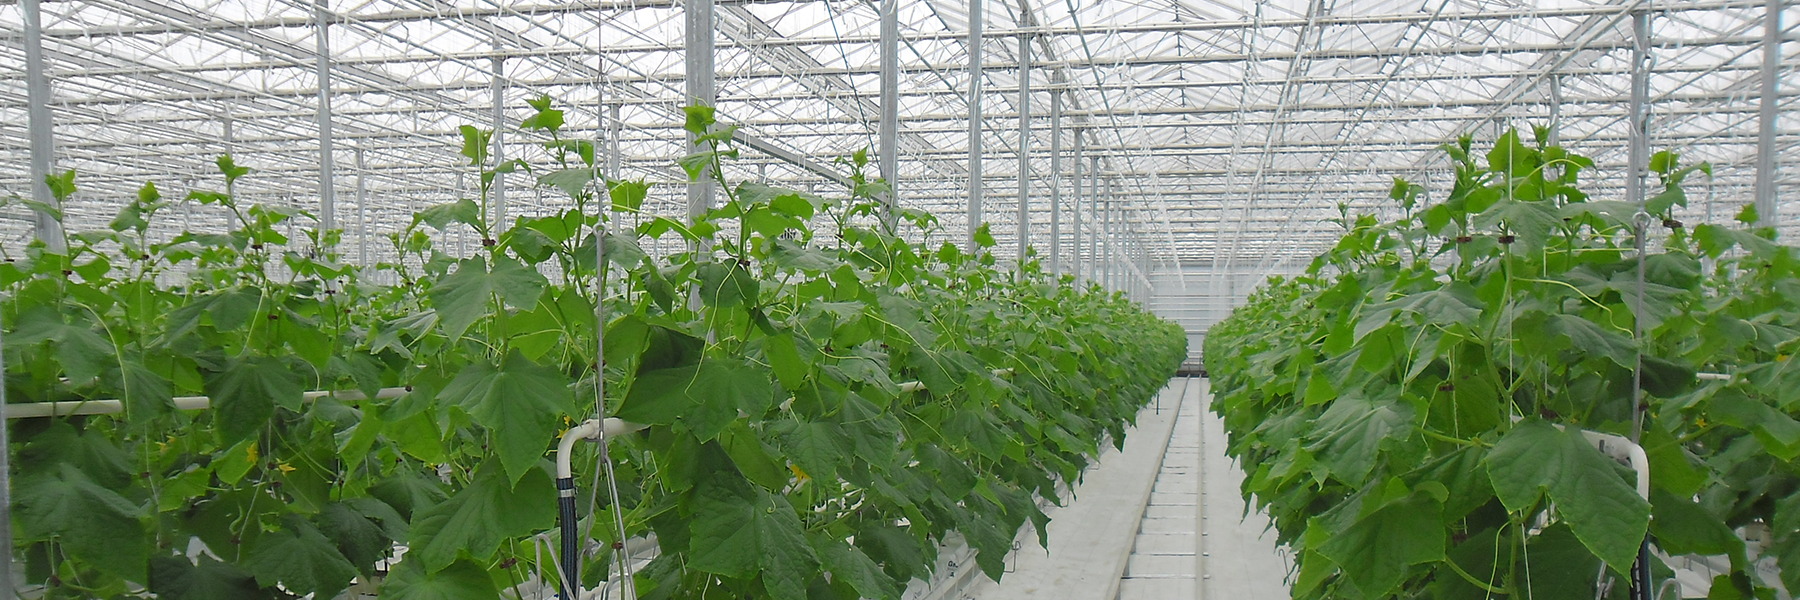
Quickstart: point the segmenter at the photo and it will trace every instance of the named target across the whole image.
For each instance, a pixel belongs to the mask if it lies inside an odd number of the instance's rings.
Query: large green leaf
[[[839,467],[846,456],[851,454],[850,445],[836,424],[822,421],[810,421],[799,423],[781,438],[785,452],[798,468],[823,485],[828,485],[837,480]]]
[[[149,548],[140,519],[142,508],[111,490],[97,484],[74,465],[64,462],[45,472],[21,478],[16,485],[18,519],[24,539],[57,539],[65,552],[129,581],[147,582],[146,570]]]
[[[270,593],[259,586],[253,576],[230,563],[219,561],[203,553],[197,560],[197,564],[182,556],[161,556],[150,559],[148,588],[160,598],[171,600],[251,600],[271,597]]]
[[[333,541],[340,553],[364,575],[372,575],[375,563],[391,549],[395,541],[387,536],[381,526],[345,503],[335,502],[326,505],[315,518],[320,532]],[[377,505],[386,506],[377,501]]]
[[[427,573],[435,573],[451,565],[464,553],[478,561],[489,559],[506,539],[530,534],[554,526],[556,501],[549,475],[540,469],[531,469],[515,484],[510,484],[498,465],[491,460],[478,468],[470,484],[446,500],[416,514],[412,522],[408,553],[403,561],[420,560]]]
[[[536,304],[547,283],[543,275],[510,256],[500,255],[494,257],[491,270],[483,258],[478,256],[461,261],[456,271],[439,281],[428,294],[442,321],[446,336],[454,340],[460,338],[472,324],[491,313],[490,303],[497,297],[508,306],[528,310]]]
[[[501,597],[492,578],[479,564],[467,559],[461,559],[435,572],[428,572],[415,561],[404,561],[382,582],[381,598],[395,600],[494,600]]]
[[[1347,529],[1334,535],[1318,549],[1319,553],[1339,565],[1365,598],[1379,598],[1387,596],[1403,579],[1409,566],[1444,559],[1445,535],[1441,503],[1423,491],[1416,491],[1406,497],[1389,503],[1358,520]]]
[[[1486,461],[1490,479],[1502,504],[1510,511],[1530,510],[1545,494],[1556,503],[1556,509],[1585,546],[1619,573],[1628,572],[1647,531],[1650,507],[1620,475],[1617,466],[1591,446],[1577,429],[1560,429],[1540,420],[1532,419],[1521,422],[1500,439]]]
[[[357,570],[337,549],[335,545],[312,525],[296,515],[283,516],[281,530],[263,533],[251,548],[244,566],[252,572],[260,584],[266,587],[279,584],[293,593],[303,595],[316,593],[320,598],[333,598],[357,576]]]
[[[1359,485],[1365,481],[1374,467],[1380,451],[1405,442],[1414,435],[1414,412],[1409,404],[1389,401],[1376,401],[1357,395],[1338,398],[1318,419],[1314,428],[1316,439],[1307,446],[1307,450],[1331,467],[1332,476],[1352,485]]]
[[[860,550],[841,541],[821,541],[815,545],[815,550],[822,563],[823,568],[831,573],[834,580],[846,580],[861,598],[871,600],[893,600],[900,597],[900,591],[894,580],[888,577],[874,561]]]
[[[95,380],[112,361],[115,348],[108,339],[95,331],[91,324],[80,319],[69,322],[54,310],[45,308],[26,312],[18,317],[17,329],[6,336],[6,346],[25,347],[50,342],[50,346],[73,385],[84,385]]]
[[[773,385],[766,371],[758,367],[734,361],[709,359],[698,364],[648,372],[638,377],[616,415],[621,419],[644,424],[671,425],[677,420],[683,421],[702,441],[712,440],[741,412],[760,419],[773,401]]]
[[[206,391],[211,398],[218,430],[222,441],[228,444],[247,438],[261,430],[274,414],[274,409],[278,406],[297,412],[301,407],[304,392],[292,368],[278,358],[254,356],[232,359],[225,371],[206,380]]]
[[[807,586],[819,564],[819,558],[808,543],[797,514],[784,496],[759,489],[735,489],[721,485],[706,485],[700,489],[694,503],[694,516],[689,525],[692,537],[689,559],[691,568],[728,577],[747,579],[760,575],[767,593],[778,600],[805,600]]]
[[[122,396],[126,407],[126,416],[132,423],[141,425],[148,420],[169,415],[176,411],[173,399],[173,387],[169,379],[145,366],[140,358],[132,358],[121,362],[123,366],[121,384],[124,388]]]
[[[461,407],[491,433],[495,445],[494,452],[504,466],[510,480],[516,482],[534,467],[551,445],[560,419],[573,409],[573,397],[567,377],[557,370],[538,365],[515,350],[497,366],[482,362],[466,367],[439,394],[440,402]]]

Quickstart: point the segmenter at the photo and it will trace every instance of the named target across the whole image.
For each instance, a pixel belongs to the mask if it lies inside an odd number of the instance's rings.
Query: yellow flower
[[[284,462],[279,462],[277,465],[278,470],[284,474],[297,470],[296,468],[291,466]]]
[[[790,463],[789,467],[790,471],[794,474],[797,479],[802,482],[810,480],[810,476],[806,472],[796,465]]]
[[[257,462],[259,455],[256,442],[252,442],[247,448],[247,462],[253,464]]]

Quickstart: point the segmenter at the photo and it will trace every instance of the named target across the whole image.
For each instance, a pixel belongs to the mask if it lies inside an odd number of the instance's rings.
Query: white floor
[[[958,596],[967,600],[1008,600],[1014,598],[1051,598],[1077,600],[1144,600],[1185,599],[1280,600],[1288,597],[1284,579],[1291,563],[1276,547],[1263,514],[1244,515],[1244,502],[1237,489],[1244,475],[1223,453],[1226,439],[1218,418],[1203,409],[1210,396],[1205,379],[1175,379],[1154,404],[1143,411],[1122,452],[1108,452],[1085,475],[1074,502],[1051,511],[1050,551],[1041,549],[1034,533],[1023,534],[1008,562],[1013,567],[999,585],[981,578]]]

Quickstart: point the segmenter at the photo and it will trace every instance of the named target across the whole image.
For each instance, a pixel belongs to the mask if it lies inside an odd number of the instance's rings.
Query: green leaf
[[[386,600],[494,600],[501,595],[489,573],[475,562],[467,559],[459,559],[443,569],[428,573],[417,561],[402,561],[383,582],[380,591],[380,597]]]
[[[479,129],[471,125],[463,125],[459,127],[462,138],[461,154],[470,160],[469,165],[481,165],[486,163],[489,153],[492,131]]]
[[[659,425],[671,425],[679,418],[702,442],[713,439],[742,412],[759,420],[773,402],[773,386],[766,372],[752,366],[732,361],[709,359],[698,364],[652,371],[639,376],[615,416],[631,422]]]
[[[476,203],[468,199],[460,199],[453,202],[436,205],[415,213],[412,222],[414,226],[423,223],[441,231],[446,229],[453,223],[462,223],[474,228],[480,229],[480,209]]]
[[[1414,411],[1410,405],[1397,402],[1376,402],[1358,395],[1350,395],[1335,400],[1317,420],[1314,426],[1315,440],[1305,447],[1331,468],[1332,476],[1354,486],[1363,484],[1373,469],[1380,451],[1405,441],[1413,435]]]
[[[567,376],[557,370],[536,364],[515,350],[497,366],[482,362],[466,367],[439,394],[439,402],[462,408],[493,436],[495,454],[504,466],[510,482],[516,483],[527,473],[534,470],[551,444],[561,417],[573,410],[573,397]]]
[[[820,421],[799,422],[781,438],[785,452],[795,465],[822,486],[837,481],[839,467],[843,464],[843,459],[853,451],[846,442],[844,435],[834,423]]]
[[[1711,420],[1753,433],[1766,451],[1785,462],[1800,456],[1800,422],[1762,401],[1750,397],[1734,387],[1728,387],[1715,394],[1707,408],[1706,415]]]
[[[700,299],[708,306],[719,308],[726,308],[746,304],[754,305],[758,299],[760,287],[759,281],[745,269],[735,263],[723,262],[709,262],[700,266],[697,273]]]
[[[804,600],[806,587],[819,565],[819,558],[808,543],[796,512],[784,496],[759,489],[737,490],[717,485],[706,485],[694,499],[694,516],[689,525],[692,537],[688,564],[691,568],[732,578],[749,579],[759,574],[769,595],[779,600]]]
[[[683,107],[685,118],[683,129],[689,133],[696,135],[704,135],[715,122],[715,109],[709,106],[699,105],[692,105]]]
[[[1574,533],[1588,549],[1619,573],[1627,573],[1647,530],[1650,507],[1619,474],[1616,466],[1591,446],[1580,433],[1572,428],[1561,430],[1541,420],[1529,419],[1518,424],[1497,442],[1487,461],[1488,473],[1497,495],[1507,510],[1516,512],[1531,509],[1543,495],[1547,495]]]
[[[195,563],[183,556],[159,556],[150,559],[148,588],[160,598],[171,600],[246,600],[268,598],[272,596],[257,584],[254,577],[230,563],[219,561],[206,554],[201,554]]]
[[[792,333],[783,333],[764,340],[764,353],[775,374],[784,387],[788,389],[798,389],[803,386],[811,367],[802,359],[797,350]]]
[[[614,211],[638,211],[647,197],[650,184],[641,179],[634,181],[621,180],[611,183],[608,189],[611,204]]]
[[[564,112],[550,107],[549,98],[544,96],[528,102],[538,111],[520,123],[523,129],[557,131],[564,125]]]
[[[460,339],[469,326],[490,314],[490,304],[495,297],[501,298],[506,305],[527,310],[535,306],[548,282],[543,275],[511,257],[501,255],[495,257],[491,271],[480,256],[461,261],[456,271],[443,279],[430,291],[429,296],[442,321],[446,336],[453,340]]]
[[[79,386],[93,383],[106,367],[114,363],[115,347],[108,339],[95,331],[89,323],[80,319],[69,322],[61,315],[49,308],[42,308],[19,315],[17,329],[8,335],[5,341],[6,346],[27,347],[49,342],[71,385]]]
[[[140,520],[142,508],[109,489],[97,484],[73,464],[62,463],[42,473],[22,477],[16,485],[17,521],[25,539],[48,539],[55,536],[64,551],[104,571],[130,581],[147,582],[146,567],[150,548]]]
[[[336,548],[334,544],[309,523],[295,515],[283,516],[281,530],[264,532],[256,541],[243,565],[256,576],[257,582],[266,587],[278,584],[298,595],[315,594],[322,598],[333,598],[357,576],[357,570]]]
[[[749,480],[766,489],[780,491],[789,483],[790,477],[787,470],[773,458],[769,454],[768,450],[742,419],[736,419],[720,433],[718,439],[721,446],[741,473]]]
[[[553,526],[555,519],[555,493],[549,476],[541,469],[532,469],[514,485],[510,485],[498,466],[491,460],[478,468],[470,484],[450,498],[414,515],[408,553],[402,562],[421,561],[426,573],[436,573],[454,564],[463,553],[479,562],[488,561],[506,539],[524,536]]]
[[[206,392],[211,397],[214,416],[222,443],[232,443],[249,438],[259,432],[274,414],[274,409],[278,406],[297,412],[301,409],[304,390],[296,379],[294,369],[277,358],[253,355],[248,357],[232,359],[225,371],[207,379]]]
[[[989,248],[994,246],[996,242],[991,233],[989,224],[984,222],[980,226],[972,236],[977,246],[981,248]]]
[[[579,197],[586,193],[587,188],[598,176],[593,168],[573,168],[554,171],[540,176],[536,179],[539,185],[558,188],[570,197]]]
[[[1441,505],[1437,499],[1422,491],[1415,491],[1401,499],[1387,504],[1358,520],[1346,530],[1335,534],[1324,544],[1318,548],[1318,552],[1339,566],[1365,598],[1384,598],[1402,581],[1411,565],[1445,559],[1445,536]]]
[[[437,481],[414,472],[402,472],[371,487],[369,493],[374,497],[387,504],[410,523],[414,515],[420,513],[446,500],[448,496]]]
[[[1553,329],[1568,339],[1572,347],[1591,357],[1608,359],[1620,366],[1628,369],[1635,368],[1637,355],[1635,343],[1628,337],[1614,330],[1605,329],[1594,322],[1578,316],[1563,314],[1553,316],[1552,325]]]
[[[897,600],[900,596],[900,591],[894,580],[888,577],[874,561],[860,550],[841,541],[833,540],[829,541],[821,540],[815,546],[815,551],[825,570],[831,573],[834,581],[847,581],[860,597],[869,600]]]
[[[604,253],[607,261],[627,269],[635,268],[644,262],[648,255],[637,243],[633,237],[625,236],[609,232],[604,237]],[[588,244],[583,247],[588,250],[592,250],[592,245]]]
[[[315,518],[320,532],[333,542],[340,553],[365,576],[372,575],[376,561],[385,556],[395,541],[387,536],[382,527],[345,503],[334,502],[326,505]],[[375,505],[387,506],[376,500]]]
[[[1652,493],[1651,500],[1656,518],[1651,521],[1651,530],[1658,546],[1672,555],[1696,554],[1703,555],[1730,554],[1735,565],[1745,565],[1745,544],[1722,519],[1691,500],[1675,496],[1657,488]]]
[[[1761,220],[1755,203],[1751,203],[1745,205],[1736,215],[1734,219],[1741,223],[1748,225],[1755,225]]]

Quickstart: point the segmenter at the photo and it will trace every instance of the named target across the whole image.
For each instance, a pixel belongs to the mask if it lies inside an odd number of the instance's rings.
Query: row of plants
[[[1294,598],[1622,598],[1645,535],[1656,552],[1649,564],[1658,583],[1672,574],[1659,556],[1724,555],[1731,568],[1712,582],[1709,598],[1773,598],[1777,588],[1800,591],[1800,421],[1800,372],[1790,359],[1800,335],[1800,252],[1775,243],[1773,229],[1759,228],[1753,206],[1737,215],[1742,226],[1680,224],[1674,208],[1687,205],[1681,184],[1710,166],[1680,166],[1675,152],[1657,153],[1648,166],[1658,179],[1645,206],[1590,197],[1580,190],[1593,161],[1546,142],[1541,128],[1534,144],[1509,131],[1482,157],[1467,138],[1444,148],[1457,168],[1456,184],[1435,203],[1421,187],[1396,178],[1391,194],[1400,214],[1389,221],[1343,211],[1343,238],[1299,276],[1273,279],[1208,334],[1205,354],[1233,455],[1249,473],[1241,492],[1268,514],[1297,561],[1290,588]],[[1636,475],[1595,450],[1578,432],[1583,429],[1637,438],[1649,456],[1651,493],[1647,502],[1634,489]],[[1767,531],[1768,544],[1746,547],[1739,530]],[[1758,559],[1781,574],[1767,579],[1752,565]],[[1697,379],[1696,372],[1728,374],[1729,380]]]
[[[834,199],[718,176],[738,152],[708,107],[689,107],[686,127],[706,149],[679,161],[690,177],[719,179],[720,205],[689,222],[643,214],[647,183],[597,178],[592,144],[562,137],[563,113],[541,98],[520,129],[540,135],[542,152],[526,160],[494,161],[488,132],[464,126],[462,154],[480,179],[480,196],[426,209],[390,239],[398,259],[365,268],[345,263],[336,250],[339,231],[320,231],[306,211],[242,201],[233,188],[253,171],[221,156],[222,187],[170,198],[148,183],[104,230],[70,233],[62,253],[35,241],[0,262],[8,402],[122,399],[122,414],[13,420],[15,547],[34,597],[333,598],[357,580],[391,598],[496,598],[541,575],[552,590],[561,585],[551,546],[557,503],[548,453],[566,427],[604,411],[649,429],[610,442],[617,497],[601,482],[598,444],[576,447],[585,587],[601,585],[626,538],[653,537],[661,554],[635,577],[640,598],[895,599],[910,580],[929,577],[940,543],[957,533],[976,549],[978,567],[995,580],[1021,526],[1045,527],[1039,499],[1055,500],[1058,482],[1073,482],[1104,443],[1122,444],[1126,427],[1186,355],[1183,332],[1113,293],[1040,272],[1036,264],[997,268],[984,225],[973,253],[956,247],[931,215],[905,209],[884,224],[880,181],[865,179],[862,153],[843,161],[856,185]],[[565,210],[493,226],[486,191],[500,173],[529,177],[568,196]],[[217,207],[231,227],[154,239],[159,217],[180,202]],[[441,231],[469,230],[484,243],[472,256],[453,256],[432,242]],[[650,257],[641,241],[677,237],[689,250]],[[176,410],[172,397],[210,395],[211,410]],[[76,190],[73,171],[50,180],[64,200]],[[312,399],[307,390],[343,392]]]

